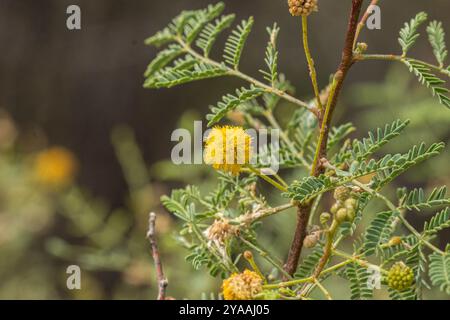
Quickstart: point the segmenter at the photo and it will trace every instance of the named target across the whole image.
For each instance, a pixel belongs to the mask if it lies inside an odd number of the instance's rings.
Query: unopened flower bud
[[[338,187],[337,187],[334,192],[334,197],[336,200],[343,201],[347,200],[350,196],[350,189],[346,187],[342,186]]]
[[[306,236],[303,242],[304,247],[307,248],[313,248],[317,243],[319,239],[318,240],[318,235],[316,233]]]
[[[318,0],[288,0],[289,10],[292,16],[306,16],[310,15],[313,11],[317,11],[318,9]]]
[[[393,237],[389,240],[388,245],[390,246],[394,246],[398,245],[402,243],[402,241],[401,237],[397,236],[396,236],[394,237]]]
[[[337,222],[341,223],[347,220],[348,219],[347,210],[348,209],[342,208],[337,211],[335,218]]]
[[[331,216],[331,214],[327,212],[323,212],[320,216],[320,222],[321,224],[325,224],[330,220]]]

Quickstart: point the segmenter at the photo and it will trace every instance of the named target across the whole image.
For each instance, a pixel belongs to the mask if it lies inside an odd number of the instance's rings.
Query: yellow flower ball
[[[252,150],[251,149],[251,136],[241,127],[226,126],[222,127],[216,127],[212,129],[206,140],[205,146],[204,159],[206,164],[211,165],[217,170],[228,172],[234,175],[238,175],[242,167],[250,162]]]
[[[223,288],[223,295],[225,300],[252,300],[256,294],[261,293],[263,289],[262,287],[263,279],[255,272],[246,269],[243,273],[234,273],[228,278],[223,281],[222,290]]]
[[[389,287],[398,291],[403,291],[409,288],[413,285],[414,281],[414,274],[413,270],[402,262],[398,262],[393,265],[388,274],[387,280]]]
[[[48,187],[55,188],[67,186],[72,182],[76,172],[77,164],[74,155],[67,149],[60,147],[53,147],[43,151],[38,154],[35,160],[34,167],[34,173],[38,182]]]

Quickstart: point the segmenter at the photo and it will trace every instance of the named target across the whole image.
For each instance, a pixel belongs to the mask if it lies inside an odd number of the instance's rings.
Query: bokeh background
[[[170,281],[170,294],[179,298],[199,298],[202,293],[217,292],[218,282],[184,262],[184,252],[172,238],[178,223],[159,205],[159,196],[191,182],[207,187],[214,175],[208,168],[174,168],[168,161],[171,149],[170,134],[175,128],[192,126],[192,121],[203,119],[209,105],[217,102],[222,95],[242,84],[236,79],[220,79],[186,85],[168,90],[146,90],[142,88],[144,70],[157,51],[143,45],[143,40],[165,26],[180,10],[205,7],[211,0],[179,0],[175,1],[127,0],[0,0],[0,141],[1,149],[0,172],[0,298],[44,298],[153,299],[155,294],[154,272],[148,244],[145,239],[148,211],[158,211],[158,225],[164,262]],[[430,96],[403,67],[383,62],[368,62],[352,68],[335,122],[351,121],[358,126],[357,136],[397,118],[413,120],[408,134],[386,151],[404,151],[406,146],[421,140],[428,142],[450,140],[450,113]],[[256,22],[242,61],[242,69],[255,76],[263,64],[266,36],[265,27],[276,21],[280,26],[280,68],[296,87],[298,97],[310,97],[311,90],[301,46],[299,20],[291,18],[284,0],[225,0],[228,12],[236,12],[239,19],[254,15]],[[347,0],[320,0],[320,12],[310,19],[311,46],[318,70],[320,83],[325,84],[339,62],[349,5]],[[382,0],[382,30],[363,31],[361,39],[368,43],[370,53],[398,53],[397,34],[403,23],[420,11],[428,11],[430,18],[443,21],[446,30],[450,30],[450,3],[446,0]],[[36,160],[55,145],[62,154],[73,153],[73,179],[63,187],[44,189],[35,181]],[[449,183],[449,154],[447,149],[441,156],[416,168],[398,182],[411,186],[430,187]],[[291,234],[279,231],[292,224],[292,216],[274,222],[273,238],[278,250],[286,250]],[[71,264],[79,264],[83,271],[82,290],[67,291],[65,268]],[[80,5],[82,13],[82,31],[69,31],[66,27],[66,7],[72,4]],[[410,53],[414,56],[432,62],[433,56],[424,36]],[[421,225],[427,216],[412,218],[415,225]],[[440,246],[448,242],[449,234],[442,234]]]

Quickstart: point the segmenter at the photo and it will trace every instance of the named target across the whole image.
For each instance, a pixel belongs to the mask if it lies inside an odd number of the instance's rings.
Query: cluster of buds
[[[403,291],[411,287],[414,281],[414,274],[413,270],[402,262],[398,262],[392,266],[392,267],[389,271],[387,278],[387,282],[389,287],[398,291]]]
[[[334,196],[335,200],[336,200],[335,204],[331,207],[330,212],[334,215],[336,222],[341,223],[347,221],[353,221],[356,215],[356,211],[358,207],[358,202],[351,194],[351,190],[346,187],[342,186],[335,189]]]
[[[306,16],[310,15],[313,11],[317,11],[318,7],[317,2],[318,4],[318,0],[288,0],[289,10],[292,16]]]
[[[220,245],[222,245],[232,236],[238,234],[238,227],[234,225],[230,224],[229,220],[222,218],[223,219],[218,219],[214,221],[215,222],[204,231],[208,240]]]

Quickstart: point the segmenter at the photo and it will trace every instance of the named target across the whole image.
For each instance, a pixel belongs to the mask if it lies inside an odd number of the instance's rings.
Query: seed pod
[[[317,2],[318,4],[318,0],[288,0],[289,10],[292,16],[306,16],[310,15],[313,11],[317,11],[318,7]]]

